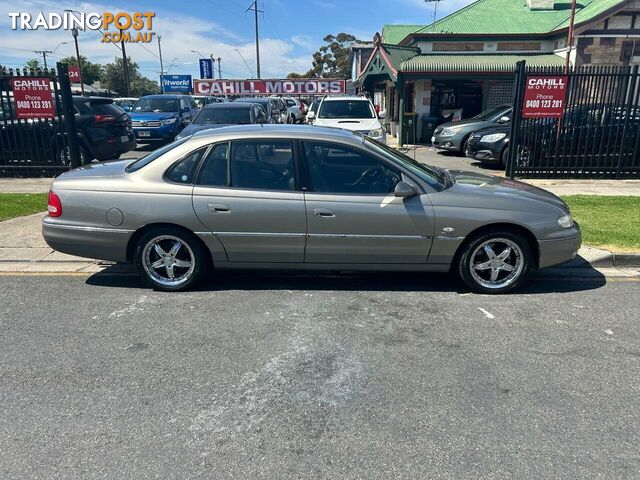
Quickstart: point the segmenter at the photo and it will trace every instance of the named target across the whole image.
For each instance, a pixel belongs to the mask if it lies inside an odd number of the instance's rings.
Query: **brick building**
[[[443,118],[474,116],[484,109],[512,102],[514,85],[513,79],[516,62],[524,59],[529,66],[553,67],[562,66],[568,53],[571,65],[616,65],[627,66],[640,64],[640,0],[578,0],[575,18],[575,39],[570,49],[567,44],[571,0],[479,0],[429,25],[384,25],[381,35],[375,34],[373,49],[368,45],[368,51],[355,49],[353,56],[353,75],[359,88],[369,93],[386,114],[387,130],[399,133],[404,118],[418,116],[417,138],[423,140],[420,117],[426,115]]]

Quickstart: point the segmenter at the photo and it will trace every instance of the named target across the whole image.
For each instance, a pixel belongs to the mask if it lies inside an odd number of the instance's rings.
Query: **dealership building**
[[[640,4],[640,0],[579,0],[576,7],[574,41],[570,48],[567,44],[571,0],[479,0],[429,25],[385,25],[371,44],[359,44],[352,47],[352,77],[358,89],[368,93],[381,110],[386,112],[385,126],[390,133],[399,137],[399,143],[428,143],[429,133],[426,121],[472,117],[488,108],[512,103],[514,92],[514,72],[518,61],[525,60],[529,67],[562,67],[568,53],[571,65],[614,65],[627,66],[640,64]]]

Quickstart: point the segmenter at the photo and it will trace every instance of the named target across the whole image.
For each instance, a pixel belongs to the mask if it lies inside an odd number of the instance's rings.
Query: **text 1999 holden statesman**
[[[361,134],[329,128],[252,125],[198,132],[157,150],[141,159],[92,164],[65,173],[54,180],[49,197],[49,214],[43,221],[43,237],[53,249],[69,254],[121,262],[134,262],[140,275],[155,289],[180,291],[196,284],[210,268],[270,268],[457,272],[471,290],[484,293],[504,293],[520,286],[532,269],[547,267],[574,258],[581,243],[581,233],[564,202],[553,194],[520,182],[460,171],[447,171],[424,165]]]

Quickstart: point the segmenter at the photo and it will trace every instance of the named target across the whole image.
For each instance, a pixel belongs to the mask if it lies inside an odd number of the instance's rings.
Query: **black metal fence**
[[[516,89],[510,151],[507,173],[509,177],[548,178],[597,178],[620,179],[640,178],[640,75],[637,67],[618,67],[608,66],[582,67],[565,72],[562,68],[546,69],[527,69],[524,62],[520,62],[516,74]],[[566,75],[568,80],[566,97],[561,118],[523,118],[522,114],[527,76]]]
[[[71,93],[67,65],[58,64],[58,70],[0,70],[0,177],[53,177],[80,164]],[[36,77],[48,79],[50,85],[55,113],[55,118],[40,118],[18,119],[11,80],[17,77]]]

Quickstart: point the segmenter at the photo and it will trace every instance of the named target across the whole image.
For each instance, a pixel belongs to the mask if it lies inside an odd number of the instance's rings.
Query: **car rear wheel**
[[[495,294],[509,292],[521,286],[525,281],[533,264],[531,249],[526,239],[515,233],[504,231],[498,231],[478,236],[466,245],[457,265],[459,275],[467,286],[476,293]]]
[[[64,146],[59,149],[57,154],[58,158],[59,164],[65,166],[71,166],[71,159],[70,150],[68,146]],[[79,144],[80,160],[80,164],[84,165],[90,162],[91,160],[90,156],[86,148]]]
[[[135,264],[139,274],[149,285],[156,289],[166,291],[179,291],[188,289],[194,286],[205,276],[208,266],[208,258],[200,242],[192,235],[175,228],[160,228],[147,233],[138,242],[134,255]]]

